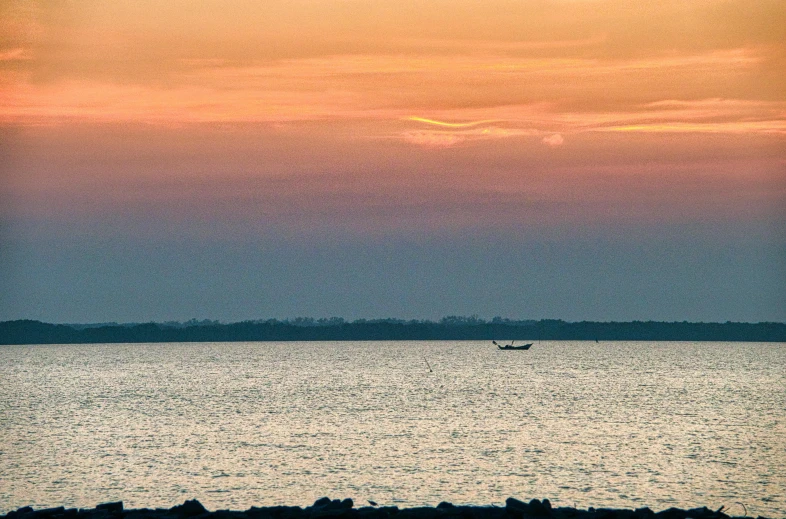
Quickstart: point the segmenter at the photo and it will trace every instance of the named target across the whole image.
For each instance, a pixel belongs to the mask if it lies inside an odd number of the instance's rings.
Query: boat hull
[[[501,350],[529,350],[532,345],[532,343],[528,344],[527,344],[520,346],[503,346],[497,345],[498,349]]]

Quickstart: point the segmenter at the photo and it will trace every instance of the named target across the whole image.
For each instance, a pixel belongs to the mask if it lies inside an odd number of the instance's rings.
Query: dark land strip
[[[450,317],[439,321],[363,320],[348,322],[338,318],[315,320],[311,319],[248,321],[226,324],[210,321],[179,323],[149,323],[84,325],[52,324],[31,320],[0,321],[0,344],[146,343],[169,342],[296,341],[329,341],[422,340],[527,340],[655,341],[786,342],[786,323],[707,323],[642,321],[624,322],[566,322],[561,320],[515,321],[500,319],[485,321],[474,318]]]
[[[30,507],[24,507],[0,517],[0,519],[531,519],[726,519],[747,517],[747,509],[737,506],[746,516],[730,516],[724,513],[725,506],[715,511],[704,507],[686,510],[673,507],[656,513],[647,507],[634,510],[602,508],[579,509],[571,507],[553,507],[548,499],[525,502],[509,497],[504,507],[490,506],[459,506],[444,502],[434,507],[399,508],[395,506],[366,506],[355,509],[353,499],[333,500],[326,497],[318,500],[311,506],[304,508],[293,506],[252,507],[245,511],[222,510],[211,512],[195,499],[169,509],[124,509],[122,502],[99,504],[95,509],[66,509],[62,507],[34,510]]]

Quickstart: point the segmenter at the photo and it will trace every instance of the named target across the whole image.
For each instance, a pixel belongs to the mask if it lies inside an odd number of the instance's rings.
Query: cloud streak
[[[29,49],[21,48],[9,49],[11,50],[0,51],[0,61],[15,61],[32,60],[33,58],[31,53]]]
[[[782,133],[786,124],[786,100],[756,89],[756,81],[770,80],[767,72],[780,51],[763,45],[697,53],[611,59],[513,56],[482,51],[463,54],[440,54],[423,47],[420,54],[347,54],[241,65],[215,56],[184,58],[172,84],[112,82],[85,78],[38,82],[34,75],[39,58],[20,47],[3,52],[4,62],[21,64],[14,69],[0,70],[0,84],[4,85],[0,107],[0,123],[19,125],[62,124],[78,121],[172,124],[246,122],[271,124],[314,121],[327,123],[356,121],[363,124],[363,137],[388,136],[390,124],[399,121],[453,130],[482,129],[478,132],[443,134],[403,127],[399,134],[410,143],[437,143],[444,147],[464,142],[521,136],[583,133],[591,131],[621,132]]]
[[[441,148],[452,147],[464,143],[505,139],[516,137],[528,137],[537,136],[543,133],[537,130],[517,128],[504,128],[492,126],[487,127],[456,130],[405,130],[395,135],[393,139],[402,139],[406,142],[426,147]]]
[[[498,122],[495,120],[488,120],[474,121],[462,123],[452,123],[425,118],[415,116],[411,116],[406,119],[412,121],[419,122],[431,125],[453,128],[466,128]]]

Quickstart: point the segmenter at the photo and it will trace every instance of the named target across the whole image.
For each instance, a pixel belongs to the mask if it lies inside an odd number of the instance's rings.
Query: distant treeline
[[[439,321],[409,321],[390,319],[345,321],[339,318],[249,321],[225,324],[214,321],[189,321],[185,323],[101,324],[51,324],[30,320],[21,320],[0,322],[0,344],[51,344],[171,342],[387,340],[577,340],[700,341],[786,342],[786,323],[711,323],[634,321],[630,322],[566,322],[561,320],[519,321],[497,318],[487,321],[474,317],[446,317]]]

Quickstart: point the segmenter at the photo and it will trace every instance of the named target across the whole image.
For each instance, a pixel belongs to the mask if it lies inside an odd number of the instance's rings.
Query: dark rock
[[[133,510],[124,511],[122,515],[123,519],[155,519],[155,516],[160,516],[160,512],[148,509],[137,509]],[[163,513],[169,513],[167,511]]]
[[[548,499],[533,499],[528,503],[512,498],[506,499],[505,507],[456,505],[448,502],[441,502],[435,507],[417,507],[400,509],[396,506],[355,508],[353,499],[333,500],[326,497],[316,501],[312,507],[304,508],[287,506],[253,507],[243,512],[239,511],[221,510],[211,513],[197,500],[190,500],[170,509],[147,509],[125,510],[122,502],[101,503],[94,509],[66,509],[60,506],[36,511],[30,506],[20,508],[5,515],[0,515],[0,519],[537,519],[541,518],[556,519],[734,519],[723,513],[723,507],[715,511],[705,507],[686,510],[672,508],[656,513],[649,508],[640,508],[635,510],[604,508],[581,510],[571,507],[554,508]]]
[[[685,510],[672,507],[666,510],[654,514],[654,517],[658,519],[684,519],[688,516]]]
[[[184,518],[193,517],[206,513],[207,511],[203,505],[198,500],[194,499],[195,500],[186,500],[183,504],[171,508],[169,511],[175,513]]]
[[[250,518],[255,519],[272,519],[272,515],[268,512],[266,508],[261,508],[252,506],[252,507],[245,511],[245,515]]]
[[[572,507],[559,507],[552,510],[552,515],[559,518],[564,519],[568,519],[584,517],[590,517],[590,512],[583,510],[578,510]]]
[[[506,509],[512,510],[516,510],[521,512],[528,513],[529,511],[529,504],[514,498],[510,497],[506,501]]]
[[[10,512],[6,515],[6,519],[15,519],[19,518],[23,516],[34,512],[33,508],[29,506],[25,506],[18,509],[14,511]]]
[[[471,519],[504,519],[507,514],[507,510],[504,508],[496,506],[486,506],[482,507],[470,506],[457,507],[463,511],[462,515]]]
[[[111,502],[99,504],[96,506],[96,510],[105,510],[111,513],[118,513],[123,511],[123,504],[122,500],[117,502]]]
[[[709,509],[705,505],[705,507],[691,509],[687,511],[687,515],[692,518],[699,519],[707,519],[714,518],[718,517],[717,512],[713,511]]]
[[[595,510],[594,515],[595,519],[635,519],[634,512],[627,510],[622,510],[606,508],[599,508]]]
[[[344,499],[343,501],[338,499],[330,500],[327,496],[317,500],[306,512],[311,519],[324,518],[350,517],[354,503],[352,499]]]
[[[350,518],[353,511],[355,510],[337,507],[331,504],[327,506],[318,508],[312,508],[308,516],[311,519],[316,519],[321,518],[325,519]]]
[[[417,507],[413,508],[408,508],[401,510],[398,514],[399,518],[412,519],[437,519],[441,516],[440,511],[432,507]]]
[[[291,506],[275,506],[264,509],[273,517],[279,519],[299,519],[307,517],[306,511],[299,507]]]
[[[546,516],[550,514],[550,507],[546,508],[540,500],[536,499],[532,499],[529,503],[529,514],[536,516]]]
[[[359,518],[364,519],[388,519],[388,514],[381,509],[376,508],[372,507],[362,507],[357,510],[357,514]]]
[[[463,506],[456,506],[449,503],[445,503],[450,506],[438,509],[444,519],[491,519],[491,517],[484,513],[477,517],[477,513],[473,511],[473,507]],[[477,507],[475,507],[476,511]]]
[[[247,519],[245,512],[238,511],[224,510],[217,510],[211,514],[211,519]],[[127,517],[123,519],[128,519]]]

